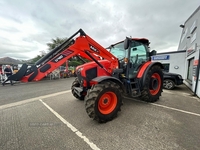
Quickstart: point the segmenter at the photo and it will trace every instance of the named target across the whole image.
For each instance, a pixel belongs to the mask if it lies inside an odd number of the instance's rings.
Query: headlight
[[[182,76],[180,75],[177,76],[179,77],[177,78],[182,79]]]
[[[77,74],[79,74],[83,68],[79,68],[77,71]]]

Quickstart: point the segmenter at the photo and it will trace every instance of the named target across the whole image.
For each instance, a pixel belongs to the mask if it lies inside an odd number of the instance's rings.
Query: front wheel
[[[122,104],[122,100],[121,93],[122,95],[122,90],[120,90],[120,86],[114,82],[110,81],[109,81],[98,84],[92,86],[92,87],[88,92],[84,99],[86,111],[89,117],[99,122],[106,122],[111,120],[117,116],[118,110],[119,112]]]
[[[146,75],[145,80],[143,87],[143,91],[142,89],[141,94],[140,98],[144,101],[149,102],[156,102],[159,98],[161,95],[163,84],[163,75],[161,67],[157,65],[155,65],[151,67],[148,71]]]

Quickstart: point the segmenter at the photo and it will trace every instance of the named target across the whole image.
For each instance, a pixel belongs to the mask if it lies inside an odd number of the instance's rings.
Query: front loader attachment
[[[28,66],[24,64],[20,70],[16,74],[11,76],[10,78],[14,80],[18,80],[23,82],[38,81],[40,80],[56,69],[63,64],[69,59],[74,56],[80,56],[84,58],[88,59],[92,61],[95,60],[99,60],[104,58],[112,62],[111,64],[111,68],[118,66],[118,61],[116,57],[110,53],[104,48],[99,44],[87,35],[85,33],[82,29],[79,29],[79,30],[66,40],[60,45],[52,50],[40,59],[33,65],[29,67]],[[76,35],[81,34],[78,36]]]
[[[60,45],[52,50],[40,59],[33,65],[32,64],[29,68],[27,64],[23,64],[19,71],[15,74],[14,74],[8,78],[15,81],[29,82],[32,81],[39,81],[64,63],[67,62],[65,61],[71,57],[66,57],[70,55],[72,57],[71,55],[73,52],[74,51],[66,50],[69,46],[73,44],[74,41],[73,38],[75,36],[81,31],[79,30],[69,38]]]

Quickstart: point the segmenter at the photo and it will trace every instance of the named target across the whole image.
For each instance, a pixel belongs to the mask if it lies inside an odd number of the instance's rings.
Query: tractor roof
[[[151,44],[150,43],[148,39],[144,38],[131,38],[134,40],[139,41],[147,45]]]
[[[150,43],[148,39],[144,38],[132,38],[132,40],[138,41],[142,43],[147,45],[148,47]],[[119,42],[118,42],[114,44],[111,45],[114,45],[124,42],[124,40]]]

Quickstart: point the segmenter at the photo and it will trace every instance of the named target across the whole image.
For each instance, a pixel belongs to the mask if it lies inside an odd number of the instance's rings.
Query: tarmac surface
[[[4,86],[0,86],[0,150],[46,149],[71,150],[77,149],[80,150],[99,150],[160,150],[199,150],[200,144],[200,99],[193,96],[190,90],[184,85],[178,87],[173,90],[164,90],[159,101],[155,103],[146,103],[130,99],[124,99],[124,104],[121,111],[115,119],[109,122],[102,124],[97,123],[88,117],[86,113],[83,101],[78,100],[73,97],[70,90],[74,77],[70,78],[53,80],[46,80],[30,83],[17,83],[13,86],[9,85]]]

